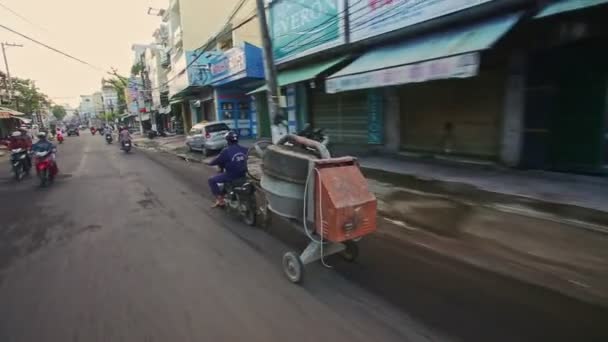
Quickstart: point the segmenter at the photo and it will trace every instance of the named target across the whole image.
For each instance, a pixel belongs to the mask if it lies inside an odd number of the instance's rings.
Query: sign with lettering
[[[373,144],[377,145],[384,143],[384,112],[383,114],[384,106],[384,98],[381,89],[370,89],[368,95],[368,144]]]
[[[343,0],[274,0],[270,6],[270,27],[273,45],[274,58],[279,62],[293,59],[329,48],[344,43]]]
[[[452,78],[466,78],[476,76],[479,68],[479,53],[475,52],[455,56],[400,66],[367,72],[359,74],[348,75],[332,78],[326,80],[326,93],[333,93],[351,90],[372,88],[412,83],[423,82],[434,80]]]
[[[402,28],[420,23],[482,4],[495,0],[348,0],[349,24],[350,42],[358,41]]]
[[[235,75],[246,71],[245,53],[242,47],[236,47],[226,51],[218,57],[212,60],[209,67],[209,71],[211,75],[211,79],[214,81]]]

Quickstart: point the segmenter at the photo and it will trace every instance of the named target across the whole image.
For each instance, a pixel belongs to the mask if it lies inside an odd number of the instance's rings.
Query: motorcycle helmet
[[[236,132],[230,131],[225,136],[225,138],[229,144],[231,144],[238,143],[239,137],[238,139],[238,135]]]
[[[47,136],[46,132],[39,132],[37,135],[37,136],[39,139],[43,139],[47,137]]]
[[[23,134],[19,131],[14,131],[16,132],[12,132],[11,136],[14,137],[19,137]]]

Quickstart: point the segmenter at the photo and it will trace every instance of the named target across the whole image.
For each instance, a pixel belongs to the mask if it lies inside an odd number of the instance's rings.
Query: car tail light
[[[205,137],[207,138],[205,139],[210,139],[211,137],[210,133],[206,133]]]

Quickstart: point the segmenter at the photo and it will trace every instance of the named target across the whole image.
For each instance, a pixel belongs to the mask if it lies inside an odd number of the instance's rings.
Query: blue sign
[[[384,136],[383,132],[384,128],[383,101],[383,97],[382,93],[380,89],[371,89],[368,93],[368,144],[383,144]]]
[[[202,86],[210,83],[211,80],[208,71],[210,58],[214,53],[217,54],[217,52],[197,51],[186,51],[186,65],[190,65],[187,69],[188,80],[189,82],[189,86]]]
[[[213,85],[220,85],[246,78],[264,78],[264,72],[262,54],[262,49],[250,44],[246,43],[241,47],[235,47],[213,57],[209,61],[209,65],[208,70],[210,81]]]

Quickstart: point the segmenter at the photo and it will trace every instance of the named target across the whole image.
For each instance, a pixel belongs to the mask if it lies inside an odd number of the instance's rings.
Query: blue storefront
[[[245,42],[242,46],[233,48],[215,56],[209,60],[210,85],[214,86],[215,94],[217,118],[227,124],[243,137],[256,136],[255,121],[251,98],[247,93],[264,83],[264,73],[262,53],[261,49]]]

